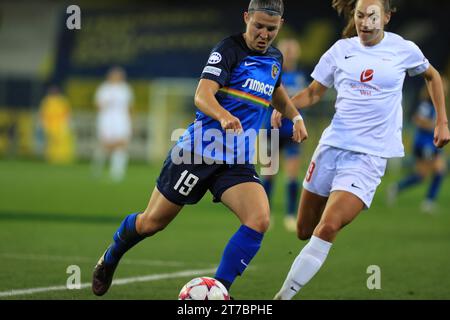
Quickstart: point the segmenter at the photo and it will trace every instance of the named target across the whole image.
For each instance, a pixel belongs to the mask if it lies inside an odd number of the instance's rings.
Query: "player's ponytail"
[[[358,0],[332,0],[332,7],[337,11],[339,15],[342,15],[348,22],[342,33],[343,38],[348,38],[356,36],[357,34],[354,18],[354,13]],[[386,13],[392,13],[396,12],[396,8],[391,5],[392,0],[380,0],[383,6]]]

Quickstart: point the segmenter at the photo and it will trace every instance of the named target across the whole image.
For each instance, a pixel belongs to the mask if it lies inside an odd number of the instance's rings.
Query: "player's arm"
[[[310,85],[293,96],[292,101],[296,108],[300,109],[308,107],[313,105],[319,102],[327,90],[328,88],[317,81],[313,80]]]
[[[299,109],[308,107],[319,102],[323,95],[324,95],[328,88],[317,81],[313,80],[311,84],[306,88],[302,90],[295,94],[291,100],[296,108]],[[277,127],[281,126],[282,115],[275,110],[272,114],[271,120],[271,124],[273,127]]]
[[[194,98],[194,102],[197,108],[205,114],[218,121],[219,121],[223,129],[225,130],[229,129],[238,132],[242,132],[242,126],[240,120],[220,105],[215,96],[220,87],[219,83],[215,81],[207,79],[200,79]]]
[[[448,120],[446,112],[444,91],[441,77],[438,71],[431,65],[423,74],[427,87],[430,96],[436,111],[437,118],[436,119],[434,138],[434,144],[439,148],[445,146],[450,140],[450,134],[448,126]]]
[[[308,135],[304,122],[300,114],[293,104],[288,95],[286,90],[284,89],[283,85],[281,85],[275,89],[272,98],[272,104],[277,111],[283,116],[293,121],[293,137],[294,141],[301,142],[307,139]],[[278,125],[281,126],[281,121]]]

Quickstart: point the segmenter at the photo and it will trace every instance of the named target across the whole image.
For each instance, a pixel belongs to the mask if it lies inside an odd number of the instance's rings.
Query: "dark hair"
[[[283,16],[284,11],[284,7],[283,0],[251,0],[249,4],[248,11],[250,13],[257,11],[262,11],[272,16]]]
[[[332,7],[337,11],[339,15],[343,15],[348,22],[341,35],[345,38],[349,38],[357,35],[356,28],[354,20],[354,12],[357,4],[359,0],[332,0]],[[396,8],[392,6],[391,0],[380,0],[384,7],[385,13],[392,13],[396,12]]]

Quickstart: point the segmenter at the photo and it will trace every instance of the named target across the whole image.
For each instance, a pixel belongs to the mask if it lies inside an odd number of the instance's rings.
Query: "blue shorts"
[[[292,158],[297,157],[300,155],[301,151],[301,146],[298,142],[293,141],[291,137],[285,137],[279,136],[279,141],[280,155],[283,151],[286,158]],[[270,144],[271,135],[269,135],[268,138],[268,144],[269,154],[271,154],[271,142]]]
[[[414,147],[414,155],[417,159],[424,160],[433,160],[436,156],[442,152],[442,150],[434,146],[434,144],[415,144]]]
[[[251,182],[261,183],[253,164],[173,164],[171,157],[171,153],[169,152],[157,181],[156,185],[159,191],[171,202],[178,205],[195,204],[202,198],[208,189],[214,197],[213,202],[220,202],[222,194],[228,189],[234,186],[242,183]]]

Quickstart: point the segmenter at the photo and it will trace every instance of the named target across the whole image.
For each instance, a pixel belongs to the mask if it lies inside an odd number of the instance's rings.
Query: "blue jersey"
[[[415,146],[426,146],[433,145],[434,135],[434,130],[430,129],[418,128],[417,127],[415,135]],[[431,121],[436,121],[436,114],[435,109],[431,101],[423,101],[419,106],[417,113],[417,115],[423,118],[427,119]]]
[[[305,74],[302,71],[297,70],[293,71],[287,71],[282,73],[283,78],[282,82],[288,93],[289,97],[294,96],[299,90],[304,89],[307,85],[307,79]],[[291,138],[293,135],[293,122],[289,119],[283,118],[281,127],[279,129],[279,134],[280,138]],[[267,117],[266,119],[265,128],[270,129],[271,127],[270,119],[273,111],[273,107],[269,107]]]
[[[281,84],[282,53],[272,45],[264,54],[252,51],[247,46],[241,33],[227,38],[222,41],[213,49],[201,75],[201,79],[207,79],[215,81],[221,86],[215,97],[220,105],[240,120],[244,131],[241,135],[225,133],[218,121],[213,119],[200,111],[196,111],[196,119],[188,128],[176,145],[182,149],[189,151],[204,158],[216,160],[226,163],[251,163],[254,157],[257,134],[261,127],[271,101],[274,90]]]

